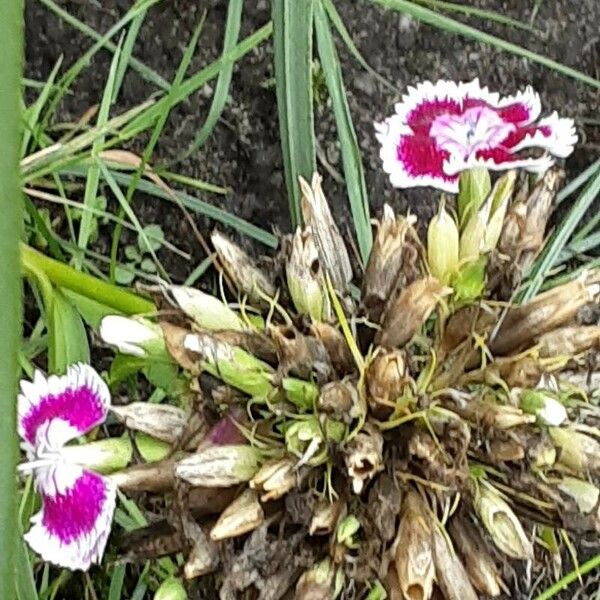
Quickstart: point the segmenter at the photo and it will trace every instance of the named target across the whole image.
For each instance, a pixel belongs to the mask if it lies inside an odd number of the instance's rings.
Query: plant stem
[[[21,330],[21,288],[19,262],[19,240],[22,227],[22,200],[19,178],[19,166],[21,115],[21,83],[23,51],[23,6],[20,0],[5,3],[0,21],[0,37],[3,41],[3,55],[0,61],[0,136],[3,150],[0,154],[0,204],[2,211],[0,222],[0,282],[2,314],[0,321],[0,418],[0,438],[2,442],[2,452],[0,456],[0,558],[0,598],[13,598],[15,593],[14,561],[16,544],[16,475],[15,470],[17,458],[16,413],[17,382],[19,369],[18,364]]]
[[[110,307],[123,314],[137,314],[154,312],[155,308],[152,302],[123,288],[105,282],[88,274],[79,271],[65,264],[48,257],[27,245],[21,244],[21,259],[24,270],[34,274],[43,273],[54,285],[65,288]]]

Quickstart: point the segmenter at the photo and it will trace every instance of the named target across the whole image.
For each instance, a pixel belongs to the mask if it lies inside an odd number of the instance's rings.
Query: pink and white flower
[[[513,96],[503,97],[481,86],[476,78],[467,84],[444,80],[434,83],[427,81],[410,88],[402,101],[395,106],[396,114],[375,125],[384,170],[389,174],[392,185],[401,188],[420,186],[430,186],[453,193],[458,192],[458,175],[461,171],[477,167],[500,170],[522,167],[533,172],[543,172],[554,163],[551,156],[563,158],[570,154],[577,139],[573,120],[559,117],[556,112],[536,122],[542,108],[539,96],[530,86]],[[535,156],[523,156],[520,152],[536,148],[542,151]]]
[[[19,472],[34,472],[37,489],[42,497],[42,510],[31,518],[32,526],[25,536],[26,542],[45,560],[72,570],[86,570],[94,563],[99,563],[103,555],[110,531],[116,500],[116,486],[109,480],[77,463],[77,453],[65,443],[83,435],[104,421],[110,406],[110,392],[100,376],[91,366],[79,363],[69,367],[65,375],[46,377],[37,370],[32,381],[21,381],[21,393],[18,398],[18,431],[29,461],[19,466]]]

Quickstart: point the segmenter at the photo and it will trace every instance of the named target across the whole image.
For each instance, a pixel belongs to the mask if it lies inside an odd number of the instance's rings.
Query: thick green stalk
[[[152,312],[156,309],[154,304],[145,298],[114,285],[110,284],[90,275],[79,271],[65,264],[48,257],[23,243],[21,249],[21,259],[24,270],[36,276],[41,273],[51,282],[55,285],[72,291],[110,307],[123,314],[140,314]]]
[[[20,103],[23,38],[23,8],[21,0],[4,3],[0,23],[0,37],[3,41],[3,54],[0,63],[0,138],[2,142],[2,151],[0,155],[0,206],[3,214],[0,220],[0,304],[2,311],[0,322],[0,433],[2,444],[0,460],[0,598],[14,598],[14,560],[16,544],[16,479],[15,468],[17,457],[16,420],[16,399],[21,326],[21,289],[19,259],[19,239],[22,226],[22,202],[19,179],[21,108]]]

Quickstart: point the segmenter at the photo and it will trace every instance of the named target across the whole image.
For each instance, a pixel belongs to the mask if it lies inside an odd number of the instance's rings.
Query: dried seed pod
[[[483,523],[496,547],[510,557],[517,559],[529,559],[533,557],[533,547],[523,528],[521,523],[507,503],[501,497],[498,493],[485,486],[480,488],[475,499],[475,507]]]
[[[274,297],[276,291],[275,287],[266,274],[259,268],[251,257],[222,233],[214,231],[211,236],[211,240],[216,251],[221,265],[240,292],[247,295],[251,302],[258,305],[265,305],[264,296]]]
[[[140,431],[160,440],[173,444],[179,440],[190,415],[185,411],[172,405],[143,402],[134,402],[123,406],[111,406],[111,410],[128,429]]]
[[[269,328],[269,332],[276,346],[279,358],[280,370],[286,374],[290,372],[301,378],[310,380],[313,376],[319,382],[325,382],[330,378],[333,369],[324,345],[318,339],[300,334],[293,326],[274,326]]]
[[[424,506],[423,501],[416,491],[410,490],[405,496],[400,524],[394,545],[394,558],[395,568],[400,586],[405,599],[413,599],[426,600],[431,597],[435,573],[432,542],[432,532],[429,526],[431,518]]]
[[[389,595],[389,600],[406,600],[404,595],[403,595],[396,571],[395,566],[391,563],[389,567],[384,582],[386,591]]]
[[[331,502],[324,500],[320,501],[315,507],[309,526],[309,535],[314,536],[325,535],[329,534],[335,530],[340,516],[344,508],[343,503],[338,499]]]
[[[108,476],[113,483],[120,489],[129,493],[139,492],[162,493],[173,489],[174,485],[174,467],[176,460],[173,458],[168,458],[154,463],[134,465],[114,473]]]
[[[191,287],[170,285],[165,287],[165,293],[172,297],[174,304],[180,309],[201,329],[212,331],[230,330],[237,331],[243,331],[246,327],[240,317],[222,301],[211,295]]]
[[[298,473],[295,468],[297,461],[289,457],[281,459],[275,459],[265,462],[250,482],[250,487],[258,490],[262,492],[261,501],[264,502],[277,499],[283,496],[289,491],[298,485]]]
[[[457,555],[449,540],[445,538],[438,529],[434,529],[433,534],[433,554],[436,573],[436,580],[444,595],[445,600],[477,600],[478,597],[469,579],[465,568],[461,560]]]
[[[594,274],[590,277],[578,279],[551,289],[541,294],[525,304],[510,308],[495,335],[490,341],[489,348],[494,355],[504,355],[532,344],[534,339],[563,325],[574,318],[581,307],[593,300],[600,290],[600,286],[593,279],[598,275]]]
[[[445,209],[444,202],[442,201],[438,212],[431,220],[428,227],[427,236],[427,241],[428,263],[431,274],[444,284],[448,284],[458,269],[459,263],[459,233],[457,225],[454,220]]]
[[[479,533],[468,521],[460,517],[454,517],[449,524],[449,531],[456,547],[463,559],[468,576],[472,584],[478,591],[492,597],[498,597],[501,593],[501,586],[504,588],[500,575],[492,558],[485,547],[484,542]]]
[[[321,321],[314,321],[311,325],[310,329],[313,336],[320,340],[327,352],[330,360],[335,370],[340,377],[354,372],[355,368],[354,358],[342,333],[334,326]]]
[[[548,430],[554,443],[559,450],[558,463],[562,464],[578,474],[584,474],[588,473],[595,474],[600,474],[600,442],[594,438],[578,431],[571,427],[562,428],[552,427]]]
[[[198,452],[178,462],[175,467],[175,476],[195,486],[210,487],[226,487],[251,480],[259,469],[259,455],[256,449],[248,445],[209,445]]]
[[[242,494],[235,499],[222,513],[210,532],[210,538],[214,541],[218,541],[229,538],[237,537],[255,529],[264,522],[264,512],[258,499],[258,495],[256,491],[252,489],[246,489]]]
[[[366,376],[367,390],[367,399],[370,410],[374,416],[381,419],[389,417],[396,407],[396,403],[413,383],[406,365],[406,355],[404,351],[400,350],[387,351],[381,347],[369,365]]]
[[[536,418],[534,415],[525,413],[520,409],[511,405],[496,404],[490,401],[473,399],[469,402],[464,404],[458,405],[455,410],[463,418],[473,421],[482,423],[489,427],[503,430],[508,429],[522,425],[534,423]]]
[[[335,290],[339,292],[342,296],[346,296],[349,284],[352,279],[352,270],[347,250],[343,239],[332,216],[321,187],[322,177],[315,171],[310,186],[301,176],[299,180],[301,189],[303,195],[301,205],[305,225],[311,229],[318,251],[319,261],[330,277]]]
[[[198,524],[190,518],[183,518],[184,524],[183,525],[184,533],[191,547],[190,551],[183,569],[184,577],[189,580],[213,572],[217,567],[219,563],[219,558],[218,549],[216,545]]]
[[[584,514],[588,514],[598,507],[598,503],[600,496],[600,489],[593,484],[587,481],[571,477],[565,477],[557,483],[557,488],[562,492],[573,499],[576,503],[579,510]]]
[[[566,357],[574,357],[579,354],[593,348],[597,348],[600,343],[600,326],[567,326],[549,332],[541,336],[537,341],[539,349],[539,355],[541,358],[565,356]]]
[[[318,250],[310,227],[303,230],[298,228],[293,236],[290,256],[286,264],[286,276],[288,288],[294,305],[299,314],[307,315],[316,321],[329,321],[332,317],[332,313],[328,294],[326,288],[324,274],[320,262]]]
[[[440,300],[445,296],[451,293],[451,289],[444,286],[434,277],[427,277],[414,282],[400,292],[399,296],[390,303],[386,311],[382,327],[376,338],[377,343],[388,348],[400,348],[407,344],[421,328]]]
[[[357,411],[359,407],[358,391],[353,383],[349,381],[333,381],[322,386],[317,402],[317,406],[320,411],[327,413],[335,419],[344,421],[349,424],[357,415]]]
[[[363,278],[362,293],[362,301],[369,319],[375,322],[379,322],[384,308],[390,297],[394,295],[395,290],[403,287],[414,280],[418,273],[417,263],[420,252],[420,245],[417,234],[413,227],[417,218],[410,216],[406,218],[400,216],[396,217],[391,207],[385,203],[382,218],[379,224]]]
[[[552,204],[562,178],[562,172],[550,168],[528,196],[527,186],[519,192],[516,201],[508,208],[497,245],[497,252],[493,252],[488,268],[488,289],[496,294],[502,299],[509,299],[543,246],[547,223],[551,212]]]
[[[351,478],[353,490],[355,494],[360,494],[366,482],[373,478],[377,473],[383,470],[383,438],[381,432],[372,424],[366,423],[361,430],[344,449],[345,462],[349,477]]]

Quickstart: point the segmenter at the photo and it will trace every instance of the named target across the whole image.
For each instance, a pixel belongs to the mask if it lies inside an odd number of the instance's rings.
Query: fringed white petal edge
[[[542,119],[535,125],[538,130],[532,135],[528,134],[521,142],[510,150],[516,152],[529,147],[536,147],[545,149],[553,155],[560,158],[567,158],[573,151],[574,147],[578,140],[578,136],[576,130],[573,119],[559,117],[557,112],[553,112],[551,115]],[[547,137],[538,129],[542,127],[549,127],[552,133]]]

